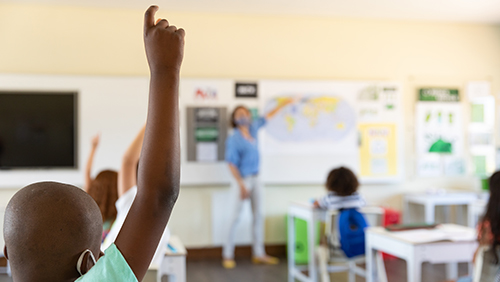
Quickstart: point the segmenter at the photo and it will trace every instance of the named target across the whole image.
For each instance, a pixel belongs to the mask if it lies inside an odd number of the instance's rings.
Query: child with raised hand
[[[102,244],[100,249],[106,250],[116,239],[123,225],[132,205],[137,194],[137,169],[140,157],[145,131],[145,126],[143,126],[125,152],[123,156],[120,171],[118,174],[118,192],[120,195],[116,203],[116,219],[110,229],[108,234]],[[168,228],[165,228],[156,252],[151,262],[151,266],[158,266],[166,251],[170,235]]]
[[[85,171],[85,180],[84,189],[96,202],[101,212],[103,223],[102,241],[104,241],[111,228],[117,216],[117,211],[115,204],[118,199],[118,172],[111,170],[104,170],[98,173],[97,177],[92,178],[91,174],[94,157],[100,140],[100,134],[96,134],[92,139],[92,146],[87,163]]]
[[[13,281],[141,281],[144,277],[179,193],[179,181],[180,177],[178,103],[179,72],[183,56],[184,38],[184,30],[171,25],[164,19],[155,22],[154,16],[159,7],[152,6],[145,12],[144,36],[146,53],[151,72],[148,114],[143,147],[139,164],[137,195],[126,220],[114,244],[109,247],[104,256],[100,251],[102,227],[102,218],[98,207],[93,199],[82,190],[74,186],[53,182],[44,182],[32,184],[20,190],[10,201],[5,212],[4,232],[5,246],[4,252],[10,263]]]

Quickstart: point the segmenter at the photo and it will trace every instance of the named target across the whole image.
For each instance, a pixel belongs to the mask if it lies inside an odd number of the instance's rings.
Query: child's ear
[[[82,275],[87,273],[94,265],[94,262],[90,256],[91,253],[89,252],[87,252],[84,256],[81,267],[81,271]]]
[[[3,253],[6,259],[8,260],[8,257],[7,246],[4,246]]]

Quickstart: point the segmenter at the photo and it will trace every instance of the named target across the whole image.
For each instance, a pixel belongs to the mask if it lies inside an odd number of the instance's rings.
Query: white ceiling
[[[500,23],[500,0],[158,0],[153,3],[158,4],[161,8],[173,11],[194,12],[238,13],[261,14],[309,15],[337,16],[342,17],[397,19],[481,22]],[[142,0],[0,0],[0,2],[46,4],[65,5],[125,8],[137,8],[144,9],[153,2]]]

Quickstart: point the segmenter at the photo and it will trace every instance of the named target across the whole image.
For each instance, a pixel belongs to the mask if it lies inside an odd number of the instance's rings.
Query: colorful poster
[[[392,123],[386,124],[360,124],[358,127],[361,137],[360,152],[360,175],[363,177],[393,177],[398,175],[397,136],[397,129],[396,124]]]
[[[416,142],[418,154],[426,154],[431,153],[455,155],[459,154],[463,154],[464,144],[463,121],[462,108],[461,104],[457,103],[425,102],[418,102],[416,111],[417,125],[416,132],[417,138]]]
[[[281,155],[307,155],[342,154],[357,157],[357,136],[356,131],[357,123],[355,104],[355,95],[363,86],[350,83],[309,82],[276,82],[262,83],[263,95],[267,98],[262,105],[263,113],[267,114],[277,109],[281,109],[269,119],[263,131],[263,150],[264,154]]]
[[[417,175],[422,176],[461,175],[465,174],[464,143],[463,112],[461,103],[437,102],[418,102],[416,109],[416,149],[418,158],[417,165]]]
[[[470,112],[470,121],[468,129],[469,134],[469,151],[472,158],[472,172],[477,176],[482,177],[486,177],[495,171],[495,154],[496,150],[494,134],[495,130],[495,99],[492,95],[487,96],[488,92],[488,87],[484,87],[485,91],[480,91],[470,98],[471,111]],[[480,89],[479,85],[477,88]]]
[[[399,86],[392,84],[373,84],[367,86],[360,91],[357,96],[358,120],[359,123],[378,123],[393,122],[397,120],[401,117],[400,105],[399,101],[400,99]]]

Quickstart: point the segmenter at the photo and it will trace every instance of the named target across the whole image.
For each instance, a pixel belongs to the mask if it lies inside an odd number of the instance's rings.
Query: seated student
[[[151,73],[148,115],[144,141],[138,175],[137,195],[125,222],[114,244],[109,247],[104,255],[100,251],[102,227],[102,217],[95,201],[84,191],[74,186],[55,182],[42,182],[29,185],[17,192],[10,201],[5,212],[4,232],[5,246],[4,252],[10,263],[14,282],[27,281],[141,281],[144,277],[178,196],[180,179],[178,85],[179,87],[179,73],[183,55],[184,39],[184,30],[170,25],[167,20],[160,20],[155,23],[154,16],[159,7],[153,5],[145,12],[144,36],[146,53]]]
[[[485,214],[484,216],[478,224],[477,228],[478,232],[478,239],[479,245],[478,249],[486,247],[487,249],[483,255],[482,261],[483,261],[481,269],[476,269],[480,271],[480,282],[486,282],[497,281],[495,277],[499,272],[500,268],[500,209],[498,208],[500,203],[500,171],[496,171],[489,179],[490,195]],[[472,277],[463,277],[456,281],[461,282],[472,282]]]
[[[343,167],[332,169],[327,178],[326,187],[328,191],[327,195],[315,201],[313,206],[320,208],[331,210],[335,210],[351,208],[359,208],[365,205],[366,203],[362,196],[357,191],[359,183],[354,173],[350,169]]]
[[[92,138],[92,148],[87,163],[85,174],[85,180],[84,189],[96,202],[101,212],[103,223],[102,241],[104,241],[111,228],[111,227],[117,216],[117,210],[114,203],[118,200],[118,172],[111,170],[102,170],[94,179],[91,177],[92,165],[96,150],[99,144],[100,135],[98,134]]]
[[[144,125],[124,154],[121,167],[118,178],[118,193],[120,194],[119,198],[116,202],[116,206],[117,214],[116,219],[111,228],[108,235],[101,246],[101,250],[106,250],[116,239],[133,203],[137,193],[137,168],[143,143],[145,130],[145,126]],[[170,232],[166,226],[156,252],[151,262],[152,265],[159,265],[163,254],[165,254],[170,236]]]

